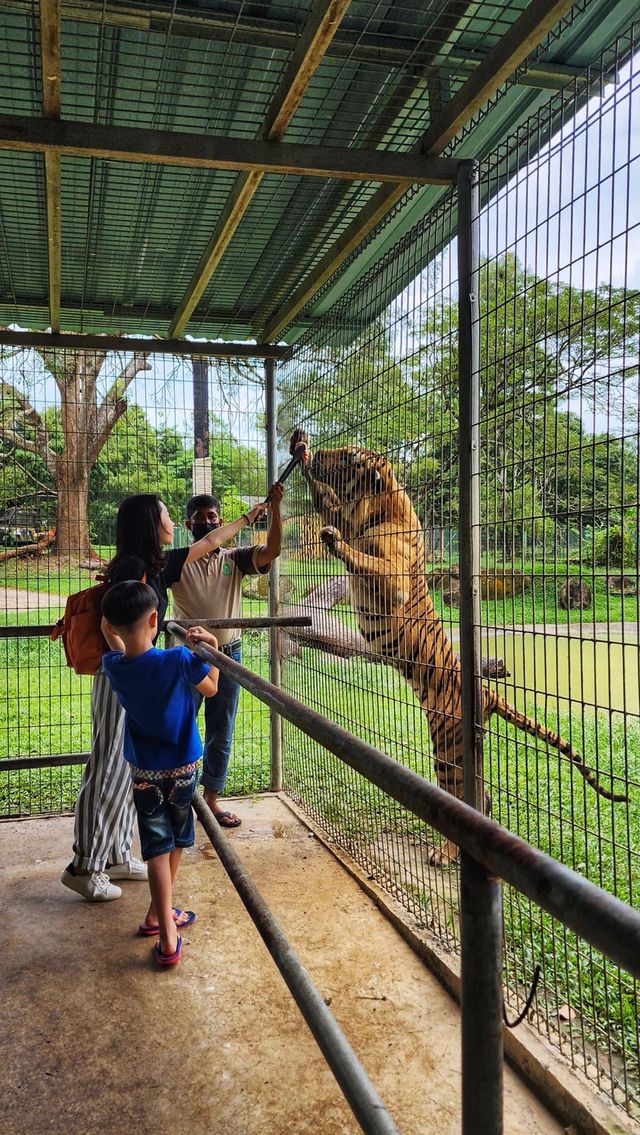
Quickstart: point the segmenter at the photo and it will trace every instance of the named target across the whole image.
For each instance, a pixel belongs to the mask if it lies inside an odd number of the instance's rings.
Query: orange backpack
[[[104,653],[109,649],[101,630],[102,608],[102,600],[109,586],[105,577],[96,577],[104,581],[96,585],[67,597],[64,616],[56,623],[51,636],[52,642],[61,637],[68,665],[78,674],[87,675],[95,675],[99,671]]]

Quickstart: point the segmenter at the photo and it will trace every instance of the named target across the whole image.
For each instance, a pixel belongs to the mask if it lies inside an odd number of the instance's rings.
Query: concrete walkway
[[[61,886],[58,878],[69,857],[73,820],[62,818],[0,824],[2,844],[0,946],[5,977],[1,1010],[4,1135],[105,1135],[130,1130],[143,1135],[281,1135],[348,1135],[360,1131],[295,1004],[199,826],[196,848],[186,856],[178,881],[176,902],[199,913],[199,923],[188,932],[183,963],[173,971],[161,972],[151,963],[151,941],[135,936],[147,899],[146,885],[130,882],[117,902],[89,905]],[[460,1129],[460,1038],[458,1009],[414,953],[343,868],[277,797],[236,801],[244,826],[230,836],[254,879],[338,1019],[404,1135],[455,1135]],[[562,1128],[507,1068],[505,1130],[511,1135],[561,1135]]]

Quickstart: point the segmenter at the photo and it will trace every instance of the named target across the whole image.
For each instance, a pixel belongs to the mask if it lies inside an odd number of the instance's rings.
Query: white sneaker
[[[148,872],[147,865],[139,859],[133,858],[125,863],[120,864],[116,864],[111,867],[107,868],[107,873],[110,880],[123,880],[140,881],[145,882],[148,878]]]
[[[115,900],[121,896],[123,890],[111,883],[106,873],[97,871],[86,875],[78,874],[72,874],[67,867],[61,878],[62,884],[80,895],[88,901],[97,902]]]

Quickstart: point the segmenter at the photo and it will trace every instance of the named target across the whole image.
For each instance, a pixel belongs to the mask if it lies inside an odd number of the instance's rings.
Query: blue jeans
[[[205,738],[201,782],[204,787],[217,793],[223,793],[226,781],[240,692],[239,685],[220,671],[217,695],[205,699]],[[194,699],[197,714],[203,699],[201,694],[194,688]],[[241,662],[241,651],[239,647],[229,655],[234,661]]]
[[[191,847],[195,841],[195,830],[192,803],[198,780],[197,766],[184,775],[175,777],[157,775],[151,780],[137,778],[140,774],[139,769],[132,773],[133,797],[138,820],[142,857],[145,861],[170,852],[176,848]]]

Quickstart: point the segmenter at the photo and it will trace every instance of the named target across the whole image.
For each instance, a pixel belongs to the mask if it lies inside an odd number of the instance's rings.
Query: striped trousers
[[[129,766],[123,755],[124,712],[102,669],[93,680],[92,699],[92,749],[84,771],[76,803],[73,855],[72,863],[77,868],[93,871],[102,871],[109,865],[127,862],[131,859],[134,821],[134,809]]]

